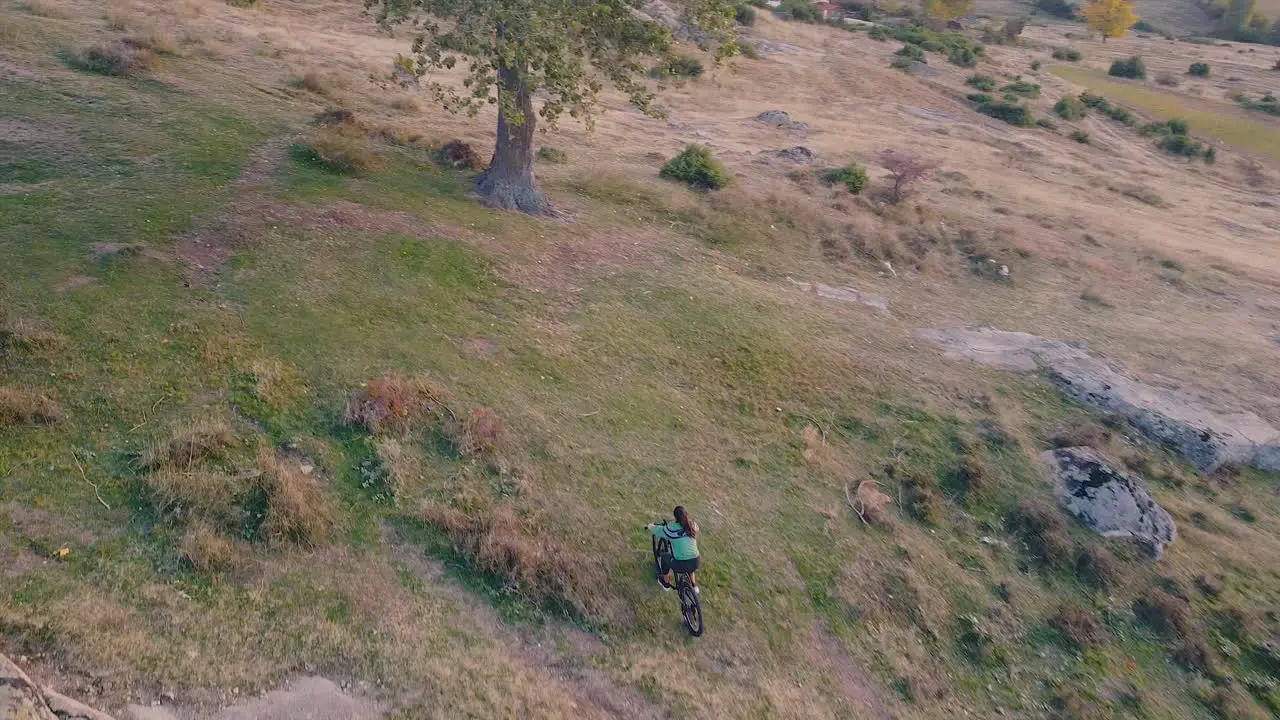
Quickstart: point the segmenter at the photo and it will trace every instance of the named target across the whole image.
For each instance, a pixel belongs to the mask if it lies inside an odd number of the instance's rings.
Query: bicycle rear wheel
[[[704,622],[699,597],[687,576],[682,576],[678,582],[682,613],[686,627],[693,637],[700,637],[704,630]]]

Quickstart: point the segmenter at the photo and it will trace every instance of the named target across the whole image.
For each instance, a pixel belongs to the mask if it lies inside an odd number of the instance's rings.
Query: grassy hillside
[[[451,118],[383,78],[408,40],[379,36],[348,3],[269,3],[255,9],[197,0],[156,7],[0,0],[0,559],[0,646],[76,695],[115,710],[139,698],[207,709],[314,672],[377,698],[393,717],[933,717],[1009,713],[1025,717],[1264,717],[1278,709],[1280,501],[1274,479],[1247,470],[1202,478],[1170,456],[1071,407],[1043,381],[953,365],[911,337],[915,327],[984,323],[1085,340],[1141,369],[1204,383],[1278,421],[1280,382],[1268,334],[1280,320],[1269,243],[1235,243],[1199,202],[1254,228],[1269,221],[1234,172],[1160,164],[1126,144],[1112,157],[1041,130],[1005,130],[952,99],[967,71],[947,67],[933,85],[888,69],[892,47],[855,34],[762,21],[756,32],[794,49],[671,90],[672,123],[645,120],[611,99],[597,136],[568,128],[541,140],[567,150],[570,162],[539,171],[566,218],[542,220],[482,209],[468,193],[471,173],[437,165],[433,149],[457,136],[485,147],[493,117]],[[1045,447],[1081,436],[1146,475],[1182,533],[1163,563],[1062,521],[1031,459]],[[860,160],[883,187],[876,151],[912,148],[945,164],[901,206],[854,197],[772,163],[764,151],[804,141],[834,165]],[[693,641],[680,630],[677,601],[654,584],[644,526],[683,502],[701,525],[708,635]],[[658,168],[699,131],[738,175],[731,188],[709,195],[657,180]],[[150,64],[121,77],[84,71],[87,48],[123,38],[151,48]],[[815,125],[811,140],[776,136],[743,119],[779,103]],[[889,297],[888,313],[800,291],[796,280],[848,285]],[[875,481],[893,503],[869,525],[848,504],[862,481]],[[1162,214],[1107,185],[1148,184],[1175,206]],[[349,108],[363,125],[324,131],[308,120],[332,105]],[[1013,267],[1011,282],[982,273],[987,255]],[[1011,72],[1027,64],[1014,48],[990,61]]]

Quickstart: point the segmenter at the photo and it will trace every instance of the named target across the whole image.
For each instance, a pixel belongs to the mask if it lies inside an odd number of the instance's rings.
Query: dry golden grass
[[[231,446],[235,441],[235,431],[228,422],[220,418],[206,418],[183,423],[175,427],[167,437],[154,443],[142,456],[141,463],[144,468],[153,469],[171,466],[181,469],[190,468],[199,461]]]
[[[20,424],[45,424],[57,421],[60,415],[58,404],[46,396],[10,387],[0,386],[0,426]]]
[[[482,457],[492,456],[499,453],[507,443],[508,437],[505,422],[495,411],[486,407],[478,407],[469,412],[459,425],[454,435],[454,443],[460,453],[467,456]]]
[[[264,444],[259,451],[257,466],[261,474],[257,481],[266,493],[266,507],[262,528],[263,537],[273,541],[285,541],[307,546],[317,545],[329,537],[337,525],[337,516],[332,503],[316,479],[304,471],[296,459],[282,457]]]
[[[174,513],[180,518],[191,517],[205,520],[220,527],[236,527],[243,519],[238,503],[241,495],[248,487],[245,478],[206,469],[168,465],[156,469],[146,476],[145,481],[153,496],[155,505],[163,513]]]
[[[0,17],[0,47],[8,48],[17,46],[21,35],[21,29],[15,19],[7,16]]]
[[[51,0],[23,0],[22,5],[30,14],[39,17],[59,19],[69,19],[75,17],[75,10],[65,4]]]
[[[0,322],[0,354],[10,349],[30,354],[45,360],[50,360],[66,345],[67,339],[62,335],[31,321],[18,318],[11,318]]]
[[[469,558],[477,569],[503,579],[510,590],[536,603],[559,605],[585,617],[598,616],[607,608],[607,584],[599,565],[580,553],[554,543],[543,536],[529,520],[522,519],[508,506],[471,508],[466,511],[433,505],[424,512],[426,521],[438,527],[450,537],[458,551]]]
[[[422,464],[417,451],[414,447],[398,439],[384,437],[376,440],[376,451],[381,466],[388,474],[392,491],[397,502],[408,496],[412,488],[422,483],[424,479]]]
[[[232,540],[219,533],[207,523],[197,521],[191,524],[184,535],[181,545],[182,558],[198,571],[206,574],[215,575],[232,571],[238,568],[243,562],[243,553]]]
[[[315,130],[305,144],[305,148],[314,162],[338,173],[358,176],[366,174],[380,166],[382,162],[372,146],[369,138],[361,128],[349,126],[323,127]]]
[[[294,366],[274,358],[267,359],[256,358],[248,364],[248,373],[253,380],[255,396],[264,402],[273,405],[282,405],[307,394],[308,390],[305,380]]]

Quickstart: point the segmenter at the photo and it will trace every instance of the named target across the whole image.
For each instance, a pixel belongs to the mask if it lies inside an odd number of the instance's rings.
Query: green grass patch
[[[1188,121],[1200,135],[1280,161],[1280,128],[1263,120],[1240,116],[1230,107],[1208,101],[1190,98],[1139,85],[1111,80],[1102,73],[1085,68],[1066,66],[1054,66],[1051,71],[1062,78],[1084,86],[1096,93],[1125,103],[1145,113],[1159,117],[1180,117]]]

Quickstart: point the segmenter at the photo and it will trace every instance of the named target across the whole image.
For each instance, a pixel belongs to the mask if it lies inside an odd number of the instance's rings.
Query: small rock
[[[804,146],[795,146],[774,151],[778,157],[787,161],[799,164],[812,164],[816,159],[816,154],[810,149]]]

